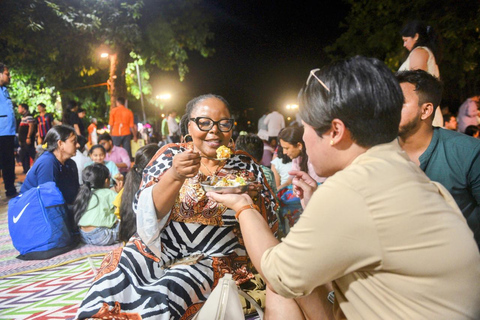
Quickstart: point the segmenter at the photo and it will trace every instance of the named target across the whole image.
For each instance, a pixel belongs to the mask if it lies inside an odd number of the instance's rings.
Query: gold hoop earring
[[[191,142],[193,142],[193,136],[192,138],[191,134],[187,134],[183,136],[183,141],[184,143],[188,143],[187,139],[189,136],[192,141],[189,141]]]
[[[234,138],[230,138],[228,145],[228,147],[234,150],[235,150],[235,143],[233,139]]]

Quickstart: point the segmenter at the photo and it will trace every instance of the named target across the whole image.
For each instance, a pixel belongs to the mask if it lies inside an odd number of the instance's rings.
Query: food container
[[[211,185],[209,181],[206,181],[201,183],[201,185],[205,192],[214,192],[226,194],[237,194],[246,192],[248,189],[249,183],[245,184],[246,185],[232,186],[228,186],[216,187]]]

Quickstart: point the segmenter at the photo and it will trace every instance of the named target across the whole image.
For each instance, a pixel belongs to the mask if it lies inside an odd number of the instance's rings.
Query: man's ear
[[[336,118],[332,120],[331,125],[331,129],[330,136],[332,142],[333,140],[332,144],[335,144],[341,141],[345,138],[346,129],[345,125],[342,120]]]
[[[427,102],[427,103],[422,104],[421,109],[421,120],[425,120],[434,115],[435,108],[431,102]]]

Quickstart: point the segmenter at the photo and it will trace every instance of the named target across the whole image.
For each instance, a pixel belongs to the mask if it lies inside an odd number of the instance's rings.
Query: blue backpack
[[[50,258],[70,250],[76,245],[67,214],[67,208],[62,194],[56,186],[54,182],[47,182],[35,188],[30,189],[9,201],[8,210],[8,223],[10,235],[14,246],[20,253],[19,259],[28,260],[37,259],[41,260]]]

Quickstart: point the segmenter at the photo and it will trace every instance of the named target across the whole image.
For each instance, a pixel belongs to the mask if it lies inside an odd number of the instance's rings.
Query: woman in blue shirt
[[[63,125],[59,125],[51,128],[48,132],[42,146],[42,151],[37,154],[37,158],[32,167],[29,171],[21,188],[21,194],[32,188],[37,187],[42,184],[49,181],[53,181],[62,193],[67,204],[72,205],[79,190],[78,173],[77,166],[71,158],[76,154],[77,142],[77,135],[72,127]]]

